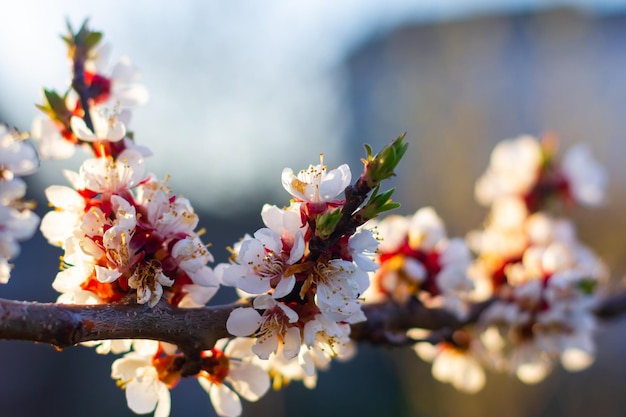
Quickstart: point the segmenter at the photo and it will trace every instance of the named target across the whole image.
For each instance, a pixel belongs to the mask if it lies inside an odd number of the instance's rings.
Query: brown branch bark
[[[0,299],[0,339],[23,340],[44,343],[63,348],[75,345],[81,342],[112,339],[154,339],[176,344],[183,351],[203,350],[211,348],[217,339],[229,336],[225,324],[232,309],[240,305],[235,304],[195,309],[179,309],[162,302],[151,308],[146,305],[131,304],[79,305],[28,302]]]
[[[30,341],[48,344],[62,349],[82,342],[112,339],[154,339],[174,344],[190,358],[197,357],[200,351],[210,349],[219,338],[229,337],[225,323],[231,311],[244,305],[238,303],[194,309],[182,309],[173,307],[163,301],[151,308],[146,305],[131,304],[79,305],[28,302],[0,299],[0,339]],[[467,320],[461,321],[447,310],[426,308],[416,299],[403,306],[390,302],[363,305],[368,321],[352,325],[352,335],[353,340],[370,342],[375,344],[400,345],[408,342],[404,336],[406,330],[414,327],[445,332],[451,332],[468,323],[475,322],[491,301],[475,304]],[[598,318],[607,320],[626,315],[626,289],[601,301],[594,311]]]

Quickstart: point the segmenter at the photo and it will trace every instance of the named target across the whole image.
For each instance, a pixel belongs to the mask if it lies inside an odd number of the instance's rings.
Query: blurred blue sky
[[[147,162],[148,169],[161,177],[171,173],[170,183],[176,191],[190,198],[197,208],[236,212],[246,195],[267,196],[264,201],[285,202],[287,198],[280,186],[280,172],[286,165],[296,170],[317,162],[319,153],[326,153],[325,162],[330,165],[342,164],[347,152],[361,152],[361,148],[347,150],[344,139],[352,117],[346,105],[344,58],[366,40],[408,23],[452,19],[475,14],[572,5],[599,12],[622,7],[626,2],[613,0],[544,1],[538,0],[399,0],[209,1],[187,0],[157,3],[145,0],[129,2],[116,0],[94,2],[73,0],[37,1],[26,0],[2,5],[3,22],[0,26],[0,55],[5,63],[0,69],[0,116],[8,123],[27,131],[36,112],[33,103],[40,101],[42,87],[62,89],[68,84],[69,74],[64,47],[58,36],[64,30],[66,18],[76,27],[88,16],[93,29],[102,30],[113,47],[112,59],[127,54],[140,68],[152,97],[149,104],[135,112],[131,127],[139,142],[152,148],[156,155]],[[64,182],[59,173],[62,164],[44,164],[45,185]],[[77,167],[81,159],[75,159],[72,166]],[[352,167],[355,175],[361,167]]]

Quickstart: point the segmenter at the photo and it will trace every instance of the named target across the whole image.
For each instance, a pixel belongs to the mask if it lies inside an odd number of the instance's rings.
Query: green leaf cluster
[[[394,171],[400,161],[406,152],[408,145],[404,140],[406,134],[402,134],[390,144],[386,146],[376,155],[372,157],[372,149],[369,145],[365,145],[367,154],[367,158],[363,160],[365,167],[364,178],[369,187],[375,187],[382,181],[396,175]]]

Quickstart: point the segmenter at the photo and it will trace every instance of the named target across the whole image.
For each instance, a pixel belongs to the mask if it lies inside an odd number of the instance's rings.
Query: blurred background
[[[482,224],[486,211],[473,201],[473,183],[486,167],[491,148],[500,140],[522,134],[557,133],[563,147],[582,142],[589,143],[596,158],[608,168],[611,180],[607,207],[573,211],[581,238],[606,261],[617,283],[626,271],[625,179],[626,124],[626,1],[457,0],[229,1],[124,2],[117,0],[104,2],[24,0],[3,5],[0,29],[0,121],[28,131],[44,87],[64,90],[70,79],[61,35],[67,18],[76,28],[89,16],[92,29],[102,30],[113,47],[113,59],[126,54],[144,73],[143,81],[151,93],[150,103],[134,112],[131,127],[138,142],[152,148],[155,155],[147,161],[147,169],[161,178],[170,173],[173,190],[189,198],[198,212],[217,261],[226,260],[226,246],[261,226],[260,209],[264,203],[286,204],[289,198],[280,185],[280,172],[286,166],[297,170],[318,162],[320,152],[331,168],[348,161],[355,177],[360,173],[364,142],[378,149],[405,131],[410,148],[394,184],[404,215],[431,204],[447,223],[449,236],[461,236]],[[484,391],[468,396],[430,378],[430,368],[409,349],[380,349],[361,345],[356,360],[333,364],[330,372],[321,373],[317,389],[310,391],[296,383],[255,403],[244,403],[244,416],[565,416],[623,416],[626,408],[625,323],[619,320],[605,325],[598,334],[598,359],[590,369],[573,375],[559,370],[538,386],[527,386],[506,375],[489,374]],[[97,355],[92,349],[78,347],[56,352],[52,347],[0,340],[0,416],[130,416],[123,393],[109,377],[113,357]],[[10,283],[0,287],[0,297],[47,302],[57,298],[51,286],[62,253],[39,236],[24,244]],[[209,399],[194,380],[188,380],[172,391],[172,416],[213,416]],[[41,172],[29,179],[29,197],[37,200],[41,216],[48,210],[42,191],[51,184],[65,184],[60,169],[77,169],[84,155],[67,162],[44,161]],[[229,302],[229,293],[219,293],[214,302]]]

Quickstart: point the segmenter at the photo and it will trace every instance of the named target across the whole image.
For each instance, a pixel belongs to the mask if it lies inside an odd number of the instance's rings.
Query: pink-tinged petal
[[[209,396],[217,414],[222,417],[236,417],[241,415],[242,409],[241,403],[239,397],[224,384],[217,385],[212,383],[209,392]]]
[[[237,336],[247,336],[253,334],[259,327],[261,323],[261,316],[254,308],[237,308],[231,312],[226,324],[227,329],[230,334]]]
[[[278,299],[284,297],[290,293],[293,289],[295,285],[296,279],[294,275],[290,275],[292,276],[282,278],[279,282],[275,289],[273,294],[273,298]]]
[[[250,363],[241,362],[238,366],[233,366],[230,370],[229,376],[227,378],[236,392],[248,401],[256,401],[266,393],[270,385],[270,379],[268,373],[258,366]]]
[[[120,271],[110,269],[96,265],[95,267],[96,273],[96,277],[99,282],[106,283],[111,283],[117,280],[122,274]]]

